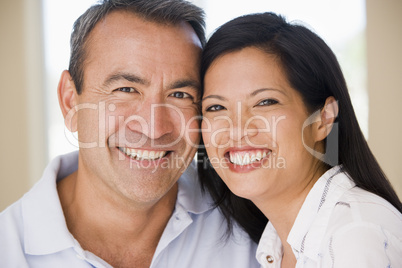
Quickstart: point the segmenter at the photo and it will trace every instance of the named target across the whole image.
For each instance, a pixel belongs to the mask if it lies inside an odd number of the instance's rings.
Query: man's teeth
[[[156,151],[142,150],[126,148],[120,148],[120,150],[133,159],[138,160],[155,160],[161,158],[165,156],[167,152],[165,151]]]
[[[230,158],[230,162],[237,165],[248,165],[252,163],[260,161],[270,153],[266,151],[259,151],[257,152],[252,152],[242,153],[230,152],[229,154]]]

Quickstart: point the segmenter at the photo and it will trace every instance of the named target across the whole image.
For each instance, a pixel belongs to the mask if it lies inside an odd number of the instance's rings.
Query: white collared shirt
[[[10,268],[19,267],[42,268],[53,267],[66,267],[70,268],[91,267],[112,267],[104,261],[90,252],[83,250],[78,242],[68,231],[56,188],[56,181],[75,171],[78,165],[78,153],[74,152],[57,158],[47,167],[41,180],[22,198],[0,214],[0,267]],[[178,182],[178,194],[175,209],[162,235],[153,257],[151,267],[176,268],[199,267],[215,268],[228,267],[250,268],[259,266],[255,258],[256,244],[251,241],[247,234],[238,227],[234,225],[234,233],[228,241],[223,240],[226,230],[226,222],[218,209],[212,207],[212,200],[209,195],[202,195],[194,162],[181,177]]]
[[[297,260],[296,268],[311,268],[315,267],[332,268],[354,268],[359,267],[370,268],[395,268],[402,267],[402,214],[394,207],[384,199],[355,186],[354,182],[342,171],[340,166],[336,166],[325,173],[315,184],[304,201],[293,226],[288,236],[287,241],[291,246]],[[282,244],[272,224],[268,222],[258,246],[256,257],[263,268],[280,268],[283,253]]]

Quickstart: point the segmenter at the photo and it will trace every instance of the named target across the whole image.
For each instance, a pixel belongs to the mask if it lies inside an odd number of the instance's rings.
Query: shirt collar
[[[200,183],[198,178],[196,162],[194,160],[183,174],[178,181],[178,188],[177,205],[181,206],[184,210],[190,213],[196,214],[200,214],[205,212],[213,208],[213,202],[208,192],[202,192]]]
[[[310,191],[305,200],[300,210],[288,237],[287,242],[291,245],[296,256],[299,254],[303,254],[312,259],[317,260],[320,247],[333,209],[341,196],[347,191],[355,186],[346,173],[344,173],[341,166],[335,166],[322,175]]]
[[[330,216],[334,207],[342,195],[348,190],[354,187],[354,183],[342,169],[342,166],[335,166],[322,175],[310,191],[305,200],[298,214],[294,224],[288,236],[287,241],[292,247],[292,248],[297,259],[299,254],[303,254],[312,259],[317,260],[321,241],[323,240]],[[282,244],[276,231],[270,222],[269,222],[262,235],[257,250],[256,257],[263,267],[267,267],[266,257],[269,255],[273,257],[274,261],[278,262],[282,257]]]
[[[258,245],[256,253],[256,260],[260,263],[262,267],[270,267],[268,263],[267,257],[269,256],[275,264],[274,266],[271,265],[271,267],[281,267],[280,266],[283,254],[283,249],[282,244],[278,235],[276,231],[270,221],[265,228]]]
[[[54,253],[69,248],[74,247],[75,243],[73,237],[68,230],[62,208],[60,202],[57,190],[57,180],[62,178],[75,171],[78,167],[78,151],[63,156],[59,156],[51,162],[45,170],[41,179],[24,197],[22,201],[22,214],[24,230],[24,241],[25,253],[33,255],[42,255]]]
[[[58,194],[56,185],[57,181],[76,171],[78,167],[78,151],[55,158],[44,171],[42,178],[25,196],[22,201],[22,211],[24,230],[24,235],[25,253],[33,255],[44,255],[53,253],[77,246],[77,242],[68,230]],[[176,211],[180,206],[180,210],[188,213],[199,214],[203,213],[213,208],[212,203],[212,199],[208,193],[203,194],[199,183],[195,161],[193,161],[189,167],[183,174],[178,181],[178,195],[176,203]]]

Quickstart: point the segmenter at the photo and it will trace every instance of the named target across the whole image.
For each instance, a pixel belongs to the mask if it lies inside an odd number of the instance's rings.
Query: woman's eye
[[[169,95],[170,96],[176,98],[183,99],[188,98],[193,99],[193,98],[190,94],[183,92],[175,92]]]
[[[206,111],[211,112],[223,110],[227,109],[223,106],[219,105],[211,105],[213,106],[209,106],[206,110]]]
[[[266,99],[262,101],[257,104],[257,106],[267,106],[271,105],[276,104],[279,102],[273,99]]]
[[[137,91],[133,88],[131,87],[122,87],[115,90],[118,91],[119,91],[127,93],[133,93]]]

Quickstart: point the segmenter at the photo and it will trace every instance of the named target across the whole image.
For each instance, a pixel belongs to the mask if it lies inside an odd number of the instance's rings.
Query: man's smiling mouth
[[[155,151],[151,150],[137,149],[118,147],[119,150],[134,160],[157,160],[162,158],[166,156],[170,151]]]

